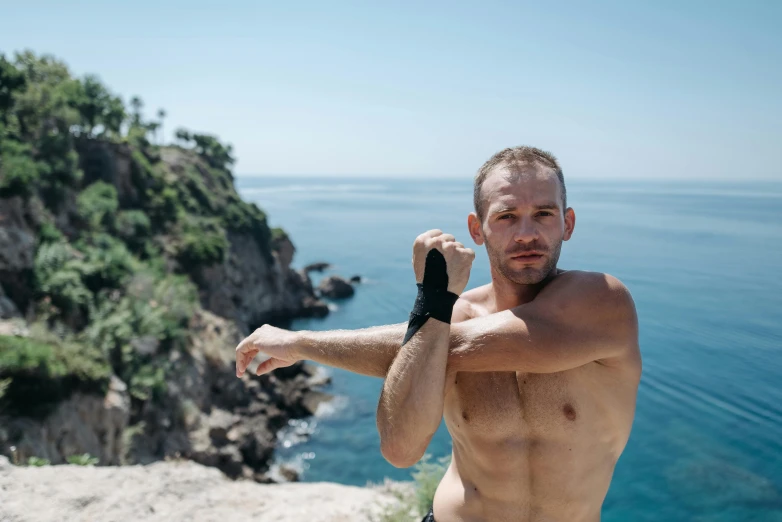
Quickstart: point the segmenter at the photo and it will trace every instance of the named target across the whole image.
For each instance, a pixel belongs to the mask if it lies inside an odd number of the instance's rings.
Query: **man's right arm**
[[[407,322],[356,330],[298,331],[297,355],[302,358],[365,375],[385,378],[390,367],[400,349],[407,327]]]

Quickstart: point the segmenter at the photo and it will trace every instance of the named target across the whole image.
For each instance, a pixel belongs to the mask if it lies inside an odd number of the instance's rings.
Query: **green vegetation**
[[[224,170],[235,162],[231,145],[224,145],[219,142],[215,136],[204,134],[191,133],[185,129],[178,129],[175,134],[177,138],[187,146],[192,146],[194,151],[208,162],[210,166],[219,169]]]
[[[223,262],[229,246],[225,231],[216,219],[200,218],[191,218],[183,227],[182,239],[177,252],[177,258],[184,269],[192,272],[196,268]]]
[[[67,396],[74,390],[104,394],[108,387],[111,371],[108,361],[101,351],[92,346],[75,342],[48,343],[28,338],[8,336],[0,336],[0,379],[5,381],[4,391],[0,397],[0,406],[11,411],[26,411],[36,413],[45,413],[52,404]]]
[[[50,461],[47,459],[34,456],[28,457],[27,466],[38,467],[46,466],[50,465]]]
[[[7,378],[5,379],[0,379],[0,404],[6,392],[10,386],[12,382],[12,378]]]
[[[79,215],[87,224],[89,228],[94,230],[113,229],[115,216],[119,206],[117,196],[117,192],[114,186],[104,182],[95,182],[87,187],[79,194],[77,199]]]
[[[116,219],[115,227],[117,235],[128,247],[132,252],[141,254],[144,250],[151,232],[151,222],[149,218],[143,211],[137,210],[127,210],[118,212]]]
[[[69,464],[84,466],[93,466],[99,464],[99,459],[90,455],[91,454],[86,453],[85,454],[75,455],[70,456],[66,459]]]
[[[112,373],[128,384],[134,415],[142,411],[145,402],[165,397],[172,351],[186,347],[188,322],[200,304],[197,288],[201,269],[224,262],[229,254],[229,236],[242,241],[255,240],[270,261],[274,238],[287,237],[281,229],[270,230],[263,210],[240,199],[235,190],[230,169],[234,162],[233,149],[215,136],[178,129],[177,144],[161,146],[165,110],[155,110],[157,120],[145,118],[143,100],[133,96],[127,105],[94,75],[75,78],[64,63],[51,56],[24,52],[8,58],[0,53],[0,198],[21,198],[38,234],[30,285],[31,334],[30,338],[0,337],[0,409],[30,412],[33,404],[42,412],[75,390],[104,393]],[[140,413],[131,422],[140,422]]]

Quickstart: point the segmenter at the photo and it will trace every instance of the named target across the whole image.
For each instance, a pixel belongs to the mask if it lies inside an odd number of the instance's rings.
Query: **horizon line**
[[[369,180],[374,179],[408,179],[420,181],[428,179],[453,180],[474,180],[474,173],[467,176],[432,174],[326,174],[304,174],[300,173],[292,174],[258,173],[234,173],[234,178],[289,178],[293,179],[332,178],[343,178]],[[661,181],[670,182],[715,182],[719,183],[740,182],[747,182],[782,183],[782,173],[779,177],[749,178],[706,178],[658,177],[637,177],[631,178],[615,176],[583,176],[565,177],[570,181],[598,181],[647,182]]]

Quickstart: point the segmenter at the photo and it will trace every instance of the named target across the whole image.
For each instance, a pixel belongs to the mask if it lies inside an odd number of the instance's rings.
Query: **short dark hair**
[[[518,146],[511,148],[507,148],[496,153],[479,169],[475,177],[474,186],[474,206],[479,219],[483,221],[485,212],[483,200],[481,196],[482,186],[487,176],[497,166],[531,165],[537,165],[553,169],[556,173],[560,183],[562,195],[563,210],[567,208],[566,188],[563,173],[559,164],[554,156],[550,153],[534,147],[524,146]]]

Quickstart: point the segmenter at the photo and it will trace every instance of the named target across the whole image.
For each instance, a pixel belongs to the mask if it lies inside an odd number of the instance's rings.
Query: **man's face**
[[[499,167],[487,175],[481,190],[485,214],[482,223],[473,212],[468,221],[471,234],[478,245],[485,243],[491,266],[509,281],[526,285],[539,283],[555,269],[560,255],[562,242],[570,238],[575,224],[575,215],[572,209],[563,209],[560,183],[553,169],[531,165]]]

